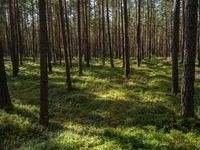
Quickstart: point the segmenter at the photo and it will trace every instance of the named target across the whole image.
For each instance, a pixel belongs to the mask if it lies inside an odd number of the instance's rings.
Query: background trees
[[[71,0],[0,0],[0,113],[0,149],[125,149],[183,149],[200,149],[199,127],[200,123],[199,117],[200,79],[200,9],[197,9],[197,0]],[[181,93],[178,91],[181,86]],[[178,81],[182,79],[182,84]],[[36,123],[39,119],[40,124]]]
[[[91,1],[80,1],[80,19],[78,16],[78,1],[63,1],[63,13],[61,14],[59,10],[59,5],[58,1],[47,0],[47,27],[49,48],[48,55],[48,65],[49,73],[52,72],[53,63],[64,60],[63,38],[61,32],[61,21],[60,16],[64,16],[65,33],[67,38],[66,42],[69,62],[70,67],[72,67],[72,58],[78,55],[79,49],[77,47],[78,43],[81,44],[82,57],[83,57],[87,66],[90,66],[90,58],[92,57],[102,58],[103,63],[105,58],[118,58],[124,61],[125,39],[125,31],[126,27],[124,22],[125,16],[123,0],[118,2],[111,0],[107,0],[101,1],[97,0]],[[130,49],[129,48],[130,57],[137,57],[138,63],[143,59],[149,58],[153,55],[160,57],[171,57],[172,39],[172,31],[173,2],[167,0],[163,1],[146,0],[142,1],[130,0],[127,4],[127,17],[129,30],[127,34],[128,34]],[[12,60],[16,61],[13,65],[16,74],[19,60],[23,63],[23,57],[33,57],[34,62],[37,58],[37,54],[39,50],[38,32],[39,24],[37,0],[27,0],[21,1],[9,1],[9,8],[4,2],[2,6],[4,9],[3,15],[7,18],[4,22],[5,31],[3,38],[8,43],[4,44],[7,52],[12,52]],[[181,55],[184,42],[184,29],[183,18],[184,14],[180,13],[182,26],[181,25],[180,44],[181,49],[179,53]],[[80,26],[81,37],[77,35]],[[180,10],[184,12],[184,7]],[[80,43],[78,38],[81,38]],[[16,7],[15,11],[12,10]]]
[[[1,25],[2,29],[1,39],[2,47],[6,56],[11,56],[13,76],[16,77],[20,74],[19,67],[23,66],[23,59],[31,57],[36,64],[38,56],[38,52],[40,52],[41,68],[41,84],[45,94],[40,97],[47,97],[47,81],[46,66],[48,69],[48,73],[53,73],[53,67],[59,62],[60,66],[64,62],[66,73],[66,80],[68,89],[72,89],[72,85],[70,69],[74,67],[79,69],[77,75],[82,76],[84,66],[90,67],[93,60],[102,59],[102,64],[106,66],[107,58],[109,58],[111,68],[114,68],[114,58],[119,59],[125,76],[130,76],[132,60],[138,64],[138,66],[142,66],[142,60],[149,60],[155,57],[168,59],[172,57],[172,93],[177,94],[179,86],[179,67],[178,62],[184,61],[184,70],[182,94],[187,95],[192,99],[193,92],[192,87],[193,87],[194,69],[190,70],[186,68],[194,68],[196,53],[190,53],[190,47],[195,52],[194,45],[199,48],[199,31],[198,38],[197,43],[188,44],[191,35],[187,33],[189,21],[194,26],[194,20],[189,20],[185,21],[190,11],[185,12],[185,0],[181,0],[170,1],[166,0],[162,1],[154,0],[123,0],[119,1],[111,0],[94,0],[84,1],[76,0],[66,1],[60,0],[58,1],[46,0],[41,8],[46,9],[41,11],[37,0],[25,0],[21,1],[17,0],[1,0],[1,15],[3,19]],[[189,88],[190,95],[186,94],[188,90],[185,88]],[[75,65],[76,60],[78,60],[78,66]],[[186,79],[193,84],[186,83]],[[42,21],[41,18],[46,18],[46,21]],[[45,105],[49,102],[45,99]],[[187,96],[182,96],[184,100]],[[195,24],[194,28],[198,28]]]

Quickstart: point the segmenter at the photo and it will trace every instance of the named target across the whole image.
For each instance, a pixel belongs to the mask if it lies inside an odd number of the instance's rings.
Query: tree
[[[7,82],[6,74],[5,69],[3,55],[2,41],[0,41],[0,106],[3,107],[7,107],[11,105],[11,101],[8,89]]]
[[[70,37],[70,32],[69,19],[69,14],[67,8],[67,3],[65,0],[65,7],[66,11],[65,9],[66,13],[66,22],[67,32],[68,36],[67,37],[68,45],[69,59],[69,66],[72,67],[72,58],[71,53],[72,55],[71,50]]]
[[[34,0],[31,0],[32,12],[32,44],[33,58],[33,62],[37,61],[36,60],[36,55],[35,42],[35,23],[34,10]]]
[[[68,59],[69,54],[68,56],[67,45],[67,40],[65,32],[64,16],[63,7],[63,1],[61,0],[59,0],[60,15],[61,19],[61,26],[63,41],[64,48],[65,60],[66,77],[67,79],[66,78],[68,90],[71,90],[72,88],[71,81],[70,72],[69,57]]]
[[[180,0],[175,0],[174,11],[173,26],[173,30],[172,47],[172,92],[173,94],[177,94],[178,92],[179,83],[178,85],[179,82],[177,81],[179,80],[178,75],[178,61],[179,45],[179,30],[180,16],[179,18],[180,14]]]
[[[125,40],[125,53],[124,55],[125,59],[124,57],[125,63],[125,76],[128,77],[130,73],[130,69],[129,56],[129,43],[128,28],[129,25],[128,24],[128,20],[127,5],[127,0],[124,0],[124,20],[125,34],[125,38],[124,36]]]
[[[138,17],[137,32],[137,63],[138,67],[140,67],[141,59],[140,52],[141,54],[141,26],[140,28],[141,20],[141,0],[138,0]]]
[[[152,0],[150,0],[150,5],[148,0],[148,27],[149,25],[148,30],[148,34],[149,38],[148,45],[148,53],[149,59],[151,59],[152,51],[152,30],[151,32],[152,28]]]
[[[114,68],[113,57],[112,47],[111,42],[110,26],[109,9],[108,0],[106,0],[106,4],[107,16],[107,21],[108,35],[109,50],[110,56],[110,60],[111,68]]]
[[[40,25],[39,23],[40,28],[39,37],[40,47],[39,45],[40,51],[40,123],[47,126],[49,118],[48,111],[48,81],[47,58],[49,46],[48,43],[47,23],[46,12],[46,4],[45,0],[39,0],[39,17]]]
[[[198,50],[197,48],[198,53],[197,51],[198,57],[198,65],[200,68],[200,28],[198,28],[198,41],[197,46]],[[200,2],[198,2],[198,8],[199,6],[198,13],[198,27],[200,27]]]
[[[86,57],[86,61],[87,67],[90,67],[90,45],[89,41],[90,37],[89,31],[90,25],[90,13],[91,15],[90,10],[90,0],[86,1],[88,0],[85,1],[85,5],[86,19],[85,17],[86,21],[86,32],[85,30],[86,34],[86,40],[85,38],[86,42],[85,40],[86,44],[86,55],[85,53]]]
[[[51,43],[51,37],[52,39],[51,35],[51,32],[54,32],[52,31],[51,30],[51,25],[52,27],[51,22],[51,18],[52,18],[50,14],[51,10],[51,4],[48,3],[52,3],[50,2],[52,1],[46,0],[46,4],[47,18],[47,24],[48,30],[47,28],[48,38],[49,47],[48,50],[48,70],[50,74],[53,72],[52,67],[52,62],[51,64],[52,60],[52,47],[53,43]]]
[[[184,55],[184,51],[185,37],[185,0],[182,0],[182,27],[183,25],[182,30],[183,33],[182,38],[182,42],[183,40],[182,45],[182,54],[181,61],[183,64]]]
[[[17,48],[16,33],[16,18],[15,9],[15,5],[13,0],[9,0],[9,7],[10,19],[11,35],[11,56],[13,71],[13,76],[16,77],[18,76],[19,68],[18,59]]]
[[[104,8],[105,10],[104,5],[104,0],[102,0],[102,62],[104,66],[105,64],[105,15]]]
[[[182,116],[185,118],[190,117],[194,117],[194,91],[195,71],[195,58],[196,54],[197,34],[197,16],[198,0],[187,0],[186,2],[185,31],[185,38],[184,55],[183,72],[182,91],[181,97],[182,101]]]
[[[80,7],[81,7],[80,4],[80,0],[77,0],[77,17],[78,15],[77,22],[78,36],[78,62],[79,76],[82,76],[82,51],[81,36],[81,22]]]

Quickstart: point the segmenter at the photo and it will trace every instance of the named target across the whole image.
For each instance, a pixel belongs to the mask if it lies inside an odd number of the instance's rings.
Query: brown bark
[[[141,59],[141,54],[140,56],[141,50],[141,25],[140,27],[141,21],[140,22],[141,16],[141,0],[138,0],[138,16],[137,31],[137,63],[138,67],[140,67]]]
[[[196,0],[187,0],[186,3],[186,9],[185,28],[185,37],[184,56],[183,72],[182,91],[182,116],[187,118],[188,117],[194,117],[194,91],[195,71],[195,58],[196,54],[197,34],[197,13],[198,1]]]
[[[125,76],[128,77],[130,73],[130,69],[129,54],[129,41],[128,30],[129,32],[128,27],[129,27],[128,20],[127,5],[127,0],[124,0],[124,22],[125,26],[124,24],[125,30],[125,55],[124,53],[125,61]]]
[[[60,15],[61,19],[60,17],[61,21],[61,26],[63,41],[64,48],[65,62],[66,75],[66,79],[68,90],[71,90],[72,88],[70,73],[69,58],[68,59],[69,54],[68,56],[67,45],[67,40],[65,32],[64,18],[63,5],[63,1],[61,0],[59,0]]]
[[[0,106],[3,107],[7,107],[11,105],[11,101],[8,89],[7,82],[6,74],[5,69],[4,61],[3,56],[2,41],[0,41]]]
[[[18,76],[19,69],[18,58],[17,49],[16,34],[16,23],[14,5],[14,1],[12,0],[8,0],[9,2],[9,7],[10,19],[11,35],[11,57],[12,63],[13,75],[14,77]]]
[[[79,76],[82,76],[82,51],[81,36],[81,23],[80,19],[81,21],[80,9],[81,5],[80,7],[80,0],[77,0],[77,17],[78,15],[77,22],[78,36],[78,60],[79,60],[78,64],[79,72]]]
[[[113,57],[112,47],[111,42],[110,26],[109,12],[109,9],[108,0],[106,0],[107,15],[107,21],[108,35],[109,51],[110,55],[110,60],[111,68],[114,68]]]
[[[179,79],[178,74],[178,61],[179,45],[179,30],[180,16],[179,18],[180,14],[180,0],[175,0],[174,11],[173,26],[173,30],[172,47],[172,92],[173,94],[177,94],[178,92],[179,87],[177,86],[180,84],[178,84]]]
[[[45,0],[39,0],[39,10],[40,30],[39,34],[40,34],[39,38],[40,44],[40,81],[40,123],[47,126],[49,118],[48,111],[48,79],[47,62],[47,56],[49,47],[48,42],[47,26],[46,13],[46,5]]]

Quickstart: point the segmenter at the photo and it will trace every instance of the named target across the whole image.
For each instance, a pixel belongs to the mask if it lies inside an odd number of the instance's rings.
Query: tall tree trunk
[[[125,61],[125,76],[128,77],[130,73],[130,69],[129,54],[129,40],[128,31],[129,33],[128,28],[129,27],[128,20],[127,5],[127,0],[124,0],[124,19],[125,27],[124,25],[125,29],[125,55],[124,53]]]
[[[104,0],[102,0],[102,49],[103,47],[102,52],[102,62],[104,66],[105,64],[105,18],[104,5]]]
[[[33,62],[37,61],[36,60],[36,52],[35,49],[36,51],[35,46],[35,23],[34,10],[34,4],[33,0],[31,1],[32,9],[32,44],[33,58]]]
[[[198,65],[200,68],[200,1],[198,1],[198,8],[199,6],[198,11],[198,43],[197,47],[198,55]]]
[[[69,58],[68,59],[69,54],[68,56],[67,45],[67,40],[65,32],[64,16],[63,7],[63,1],[61,0],[59,0],[60,18],[61,16],[61,26],[63,41],[64,48],[65,60],[66,77],[66,78],[68,90],[71,90],[72,88],[70,73]]]
[[[167,8],[168,8],[167,5],[167,1],[165,1],[165,37],[166,35],[165,40],[165,56],[167,59],[168,55],[168,21]]]
[[[122,36],[122,49],[123,63],[123,67],[125,67],[125,58],[124,60],[125,56],[124,58],[125,53],[125,49],[124,44],[125,46],[124,42],[125,44],[124,39],[124,23],[123,10],[123,0],[121,0],[121,22],[122,26],[121,24]]]
[[[185,0],[182,0],[182,24],[183,28],[182,26],[183,30],[182,28],[183,32],[183,38],[182,36],[183,40],[182,38],[183,41],[182,46],[182,50],[181,53],[182,51],[181,55],[182,53],[181,62],[183,62],[184,58],[184,52],[185,38]]]
[[[11,101],[10,96],[8,91],[7,80],[6,75],[4,62],[3,55],[2,41],[0,41],[0,106],[3,107],[7,107],[11,105]]]
[[[113,57],[112,49],[111,40],[110,27],[109,11],[109,9],[108,0],[106,0],[107,15],[107,24],[108,28],[107,26],[108,30],[108,38],[109,46],[110,60],[111,68],[114,68]]]
[[[77,19],[78,23],[77,21],[78,36],[78,57],[79,61],[78,62],[79,76],[82,76],[82,51],[81,36],[81,23],[80,19],[81,21],[80,9],[81,5],[80,7],[80,0],[77,0],[77,14],[78,18]]]
[[[87,67],[90,67],[90,53],[89,38],[89,29],[90,31],[89,27],[90,17],[87,16],[90,16],[90,0],[86,1],[88,0],[85,1],[85,5],[86,19],[86,40],[85,38],[86,42],[85,40],[86,44],[86,59]],[[89,12],[87,11],[89,10]],[[89,9],[88,8],[89,6]]]
[[[18,5],[19,1],[19,0],[17,2],[17,21],[18,29],[19,43],[19,52],[20,62],[21,66],[23,63],[23,59],[24,45],[23,38],[24,40],[23,35],[21,24],[20,22],[23,20],[21,18],[22,16]]]
[[[48,111],[48,77],[47,62],[48,48],[49,50],[48,39],[47,27],[46,10],[46,5],[45,0],[39,0],[39,18],[40,22],[39,26],[40,26],[40,34],[39,38],[40,44],[40,81],[40,123],[47,126],[49,118]]]
[[[152,31],[152,0],[150,0],[150,6],[147,7],[150,7],[149,12],[150,10],[149,24],[149,34],[148,32],[149,36],[149,43],[148,47],[149,59],[151,59],[152,51],[152,34],[151,36],[152,32],[151,29]]]
[[[195,71],[195,57],[196,53],[197,35],[197,16],[198,0],[187,0],[186,3],[186,19],[185,33],[185,37],[184,56],[183,73],[182,92],[182,116],[187,118],[188,117],[193,117],[194,115],[194,91]]]
[[[9,0],[9,5],[10,19],[11,35],[11,56],[12,64],[13,72],[13,76],[16,77],[18,76],[19,69],[18,58],[17,50],[16,35],[16,22],[15,17],[14,2],[13,0]]]
[[[100,57],[104,57],[102,55],[102,34],[101,29],[102,31],[101,20],[101,12],[102,14],[101,9],[101,0],[98,0],[98,6],[99,4],[98,11],[98,47],[99,45],[98,50],[98,54]]]
[[[141,54],[140,56],[141,50],[141,26],[140,28],[141,21],[140,23],[141,15],[141,0],[138,0],[138,17],[137,32],[137,63],[138,67],[140,67],[141,59]]]
[[[52,48],[51,44],[52,46],[51,39],[51,24],[50,19],[51,15],[50,17],[51,4],[51,0],[50,1],[49,3],[49,0],[46,0],[47,4],[46,2],[47,8],[48,21],[47,19],[48,27],[48,31],[47,29],[48,33],[48,41],[49,45],[48,52],[48,69],[49,73],[52,73],[53,72],[52,67],[52,62],[51,64],[52,58],[52,49],[50,48]]]
[[[173,27],[173,31],[172,48],[172,93],[177,95],[179,87],[178,89],[179,81],[178,83],[179,78],[178,73],[178,62],[179,46],[179,31],[180,15],[180,0],[175,0],[174,10]]]
[[[71,50],[70,37],[70,32],[69,21],[69,17],[67,16],[69,16],[67,8],[67,2],[65,1],[66,15],[66,20],[67,34],[68,47],[69,59],[69,64],[71,68],[72,66],[72,58],[71,53],[72,55]]]

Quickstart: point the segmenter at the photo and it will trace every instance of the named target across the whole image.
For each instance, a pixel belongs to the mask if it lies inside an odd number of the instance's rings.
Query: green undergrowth
[[[82,149],[109,150],[156,149],[186,149],[191,150],[196,149],[200,149],[200,121],[196,118],[200,117],[200,108],[199,104],[200,90],[200,69],[197,67],[195,90],[195,103],[196,119],[182,120],[180,116],[181,105],[180,98],[180,92],[177,96],[171,95],[171,65],[170,60],[160,59],[153,58],[151,61],[145,60],[140,68],[136,67],[135,61],[131,59],[131,75],[128,79],[124,78],[123,73],[122,65],[120,60],[115,60],[115,68],[111,69],[108,60],[105,66],[102,66],[100,60],[92,60],[91,68],[83,67],[83,77],[77,77],[78,73],[76,59],[71,71],[73,87],[73,91],[67,91],[64,65],[53,64],[53,73],[49,75],[49,105],[50,123],[48,127],[44,127],[38,124],[39,110],[39,62],[34,63],[29,59],[25,60],[22,66],[20,66],[20,72],[19,77],[15,78],[12,77],[11,65],[10,61],[6,61],[6,68],[8,76],[8,83],[13,106],[11,111],[0,110],[0,149],[41,150],[54,150]]]

